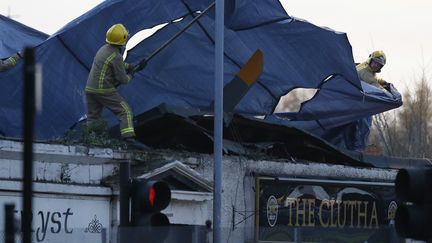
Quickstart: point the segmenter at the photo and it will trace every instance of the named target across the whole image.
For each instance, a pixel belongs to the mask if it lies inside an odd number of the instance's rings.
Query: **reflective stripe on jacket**
[[[5,60],[0,60],[0,72],[6,71],[15,66],[17,62],[20,58],[17,53],[14,55]]]
[[[130,81],[132,77],[126,73],[126,69],[130,66],[122,60],[123,58],[120,52],[120,47],[114,45],[106,44],[99,49],[93,61],[92,67],[89,74],[85,91],[89,93],[111,93],[115,91],[117,86],[121,84],[126,84]]]

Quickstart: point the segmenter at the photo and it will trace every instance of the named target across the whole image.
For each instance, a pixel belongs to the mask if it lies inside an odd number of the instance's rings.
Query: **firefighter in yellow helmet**
[[[386,64],[386,56],[384,52],[380,50],[379,50],[372,52],[369,56],[368,60],[364,62],[357,65],[356,67],[359,78],[363,81],[376,87],[381,89],[386,90],[385,87],[387,87],[388,83],[384,80],[380,78],[377,77],[376,73],[382,72],[381,71],[382,67]]]
[[[116,87],[121,84],[128,84],[133,77],[135,66],[124,62],[122,54],[128,39],[128,30],[121,24],[116,24],[109,28],[106,34],[106,44],[99,49],[94,58],[85,89],[87,108],[87,125],[91,127],[92,123],[100,119],[103,107],[105,107],[115,114],[120,124],[120,133],[125,142],[133,147],[141,149],[147,149],[147,147],[139,142],[135,138],[135,132],[133,122],[133,114],[131,108],[122,96],[118,92]]]
[[[357,65],[356,67],[359,78],[363,81],[387,92],[390,92],[390,85],[384,80],[377,77],[376,74],[380,72],[382,68],[386,63],[386,56],[384,52],[380,50],[378,50],[371,53],[366,61]],[[372,125],[372,116],[368,116],[358,120],[353,124],[353,128],[352,133],[353,140],[352,144],[350,144],[348,149],[350,149],[361,152],[363,151],[368,139],[370,133],[370,129]]]
[[[22,56],[21,52],[19,52],[14,55],[4,60],[1,60],[0,58],[0,72],[3,72],[8,70],[15,66],[17,63],[22,57]]]

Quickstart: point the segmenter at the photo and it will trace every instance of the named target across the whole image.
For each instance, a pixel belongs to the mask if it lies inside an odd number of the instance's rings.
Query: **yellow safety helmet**
[[[378,63],[384,66],[386,63],[386,57],[385,53],[381,50],[379,50],[372,52],[369,56],[368,64],[369,63],[373,60]]]
[[[127,41],[128,36],[128,32],[124,25],[120,24],[115,24],[109,28],[106,34],[106,42],[110,44],[117,45],[125,45]]]

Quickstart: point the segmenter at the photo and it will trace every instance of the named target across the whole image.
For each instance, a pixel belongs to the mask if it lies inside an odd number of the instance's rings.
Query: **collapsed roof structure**
[[[248,117],[264,116],[266,122],[301,129],[311,136],[323,138],[337,145],[344,144],[344,139],[339,136],[349,124],[361,118],[399,107],[402,103],[401,95],[394,88],[389,92],[382,91],[359,80],[355,67],[351,47],[346,34],[312,24],[306,21],[289,16],[278,1],[235,0],[226,2],[225,19],[224,84],[228,83],[255,50],[260,49],[264,55],[264,68],[262,74],[233,111],[237,114]],[[39,139],[49,139],[61,136],[85,115],[84,89],[94,55],[104,43],[106,30],[115,23],[122,23],[127,27],[131,36],[142,30],[166,23],[164,27],[128,51],[126,62],[136,63],[145,58],[182,29],[197,15],[212,4],[211,0],[107,0],[73,21],[35,47],[37,60],[43,67],[43,110],[37,115],[35,137]],[[137,74],[130,84],[119,88],[119,92],[126,98],[136,115],[142,114],[162,104],[172,107],[197,109],[211,115],[214,89],[214,44],[215,22],[213,8],[161,52],[149,61],[145,69]],[[22,61],[16,68],[0,74],[0,81],[4,84],[0,98],[0,132],[6,137],[22,137]],[[274,110],[281,97],[296,88],[317,88],[315,96],[303,104],[298,112],[287,114],[274,114]],[[115,124],[115,116],[105,111],[104,116],[111,126]],[[2,35],[2,41],[6,43],[19,41]],[[20,32],[31,36],[31,30],[20,28]]]

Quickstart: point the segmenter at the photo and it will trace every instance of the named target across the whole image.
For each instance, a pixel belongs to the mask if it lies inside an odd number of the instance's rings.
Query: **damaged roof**
[[[369,168],[378,168],[393,169],[408,168],[417,166],[422,167],[430,165],[429,159],[392,157],[379,155],[370,155],[359,152],[342,149],[312,134],[300,129],[277,124],[253,117],[234,114],[225,114],[224,129],[223,151],[225,155],[234,155],[243,156],[252,160],[268,160],[284,162],[303,163],[315,162],[320,163]],[[136,129],[138,139],[155,149],[173,149],[170,151],[185,151],[208,154],[213,154],[213,115],[196,109],[160,105],[136,117]],[[110,130],[113,137],[120,137],[119,130],[117,125]]]
[[[271,136],[291,145],[288,153],[294,153],[296,144],[288,141],[280,134],[315,134],[313,146],[324,147],[325,141],[317,141],[323,131],[350,123],[354,120],[400,106],[402,102],[397,89],[391,94],[368,87],[358,79],[350,45],[346,34],[314,25],[306,21],[289,16],[278,1],[234,0],[226,4],[224,67],[224,84],[227,84],[258,48],[263,51],[264,65],[262,74],[234,110],[233,124],[242,123],[243,130],[236,126],[231,128],[239,131],[244,143],[265,148],[265,141],[255,141],[253,138]],[[213,2],[208,0],[107,0],[68,24],[35,48],[37,61],[43,66],[43,108],[36,118],[35,138],[44,140],[60,137],[85,115],[84,88],[94,55],[105,42],[105,32],[112,24],[123,23],[128,29],[131,36],[142,30],[166,23],[167,25],[128,51],[126,62],[135,63],[147,57],[190,22],[192,18],[209,6]],[[166,48],[149,61],[145,69],[137,74],[130,84],[119,88],[119,92],[126,98],[138,120],[162,104],[205,112],[211,115],[214,89],[214,8],[182,34]],[[15,68],[0,74],[0,80],[4,84],[0,98],[0,132],[6,137],[22,137],[22,61]],[[289,119],[273,116],[274,109],[283,95],[297,87],[318,89],[316,95],[308,102],[303,105],[299,112]],[[203,146],[212,140],[206,132],[212,120],[211,116],[191,116],[186,119],[176,120],[175,124],[182,124],[199,138],[194,142]],[[166,124],[165,131],[179,132],[168,127],[174,120],[160,119],[160,124]],[[117,122],[113,115],[106,111],[103,116],[113,125]],[[168,134],[164,137],[151,138],[162,144],[163,138],[168,140],[172,137]],[[267,121],[251,119],[257,115],[267,116]],[[305,138],[303,143],[307,145],[311,138]],[[242,149],[232,144],[231,150]],[[260,134],[260,129],[267,131]]]
[[[232,114],[225,114],[223,152],[228,155],[236,155],[245,156],[252,159],[282,159],[294,162],[309,161],[353,166],[366,167],[399,168],[410,164],[409,159],[401,159],[378,156],[371,156],[356,152],[341,149],[312,134],[300,129],[272,123],[255,117]],[[213,153],[213,115],[201,111],[197,109],[185,108],[160,105],[136,117],[136,128],[137,138],[142,142],[156,149],[171,149],[210,154]],[[120,137],[118,126],[113,126],[110,133],[115,137]],[[412,160],[414,164],[423,164],[423,161]]]

